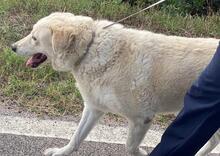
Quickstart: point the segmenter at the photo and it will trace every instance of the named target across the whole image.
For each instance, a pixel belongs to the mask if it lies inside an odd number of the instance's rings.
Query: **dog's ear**
[[[70,53],[74,52],[75,43],[76,35],[77,35],[76,32],[73,27],[65,27],[59,26],[61,27],[55,27],[51,28],[52,32],[52,46],[55,53],[66,52],[66,53]]]

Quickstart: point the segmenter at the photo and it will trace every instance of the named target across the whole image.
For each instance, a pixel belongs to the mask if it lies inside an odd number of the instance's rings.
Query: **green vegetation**
[[[220,10],[220,1],[218,0],[167,0],[166,2],[159,6],[156,7],[159,7],[161,9],[165,9],[170,8],[170,7],[174,9],[173,11],[177,11],[178,13],[187,14],[196,15],[194,14],[201,15],[206,15],[211,14]],[[159,0],[122,0],[122,2],[126,2],[130,4],[131,6],[138,5],[145,6],[149,5],[158,1]]]
[[[25,67],[25,58],[17,57],[9,48],[10,44],[26,35],[31,29],[33,24],[39,19],[56,11],[67,11],[76,14],[87,15],[97,19],[107,19],[115,21],[133,13],[142,8],[138,5],[131,7],[128,3],[123,3],[119,0],[34,0],[1,0],[0,3],[0,91],[6,96],[17,100],[21,106],[25,107],[32,111],[39,113],[46,113],[50,115],[77,114],[82,108],[82,100],[80,95],[74,84],[74,78],[68,73],[59,73],[54,71],[49,65],[45,64],[35,70]],[[191,37],[220,37],[220,17],[218,12],[207,16],[192,16],[188,14],[168,3],[161,8],[157,7],[130,19],[126,20],[124,24],[134,28],[143,29],[156,32],[161,33]]]

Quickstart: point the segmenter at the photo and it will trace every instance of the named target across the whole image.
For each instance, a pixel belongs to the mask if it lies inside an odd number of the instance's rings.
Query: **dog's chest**
[[[117,98],[117,97],[111,88],[99,87],[95,86],[90,89],[80,91],[83,97],[84,103],[86,105],[94,107],[97,109],[102,111],[105,112],[120,113],[122,108],[121,109],[120,103]]]

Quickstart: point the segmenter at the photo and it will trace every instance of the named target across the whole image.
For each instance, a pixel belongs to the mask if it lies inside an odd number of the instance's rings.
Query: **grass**
[[[36,0],[1,0],[0,3],[0,91],[6,96],[17,100],[20,105],[27,108],[31,111],[41,114],[45,113],[50,115],[77,114],[82,110],[82,99],[79,92],[76,88],[74,82],[74,78],[69,73],[58,73],[51,69],[50,65],[42,65],[38,70],[33,70],[25,67],[25,59],[17,56],[8,48],[10,44],[26,35],[31,29],[33,24],[39,19],[55,11],[67,11],[76,14],[87,15],[97,19],[107,19],[115,21],[133,13],[141,8],[135,7],[131,7],[126,4],[121,4],[119,0]],[[156,9],[152,9],[133,18],[126,20],[123,24],[140,29],[145,29],[159,33],[163,33],[171,35],[177,35],[191,37],[220,37],[220,18],[219,13],[204,17],[185,15],[184,16],[174,8],[168,5],[165,9],[160,10]],[[165,120],[160,117],[161,122]]]

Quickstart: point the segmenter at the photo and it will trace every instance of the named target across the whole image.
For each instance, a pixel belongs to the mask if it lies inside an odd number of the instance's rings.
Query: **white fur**
[[[72,73],[76,79],[77,85],[84,100],[84,106],[83,115],[77,131],[70,141],[68,145],[60,149],[56,148],[49,149],[44,153],[48,156],[58,156],[68,155],[79,148],[80,143],[83,141],[100,117],[105,113],[110,112],[118,114],[128,119],[129,123],[129,132],[126,145],[129,153],[135,156],[141,156],[145,154],[141,149],[140,151],[138,147],[148,129],[155,114],[179,111],[182,106],[184,95],[186,91],[208,63],[216,50],[218,43],[218,39],[204,38],[191,38],[172,36],[157,34],[151,32],[125,28],[120,23],[106,29],[102,28],[112,22],[100,20],[94,21],[92,18],[83,16],[75,16],[69,13],[55,13],[42,19],[36,23],[30,35],[14,44],[17,48],[17,53],[21,55],[31,55],[37,52],[41,52],[47,55],[55,70],[68,71]],[[213,137],[214,146],[210,148],[208,144],[200,154],[203,155],[213,149],[219,139],[218,137]],[[33,34],[37,39],[37,43],[33,42],[31,38]],[[76,65],[76,62],[81,59],[80,63]],[[95,37],[91,36],[94,31]],[[89,48],[88,54],[85,50]],[[90,47],[87,46],[92,42]]]

